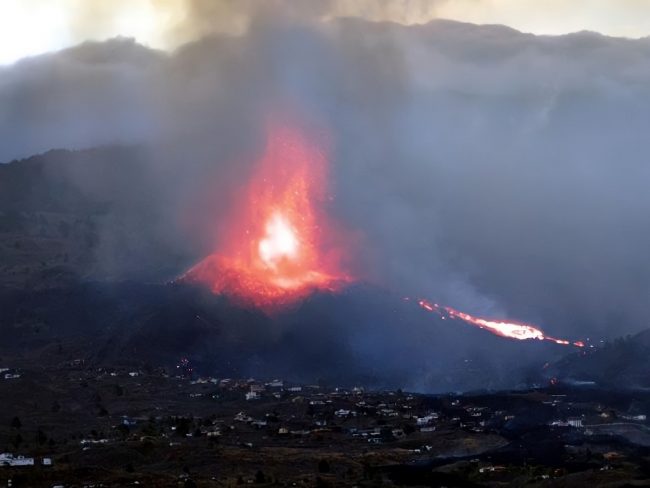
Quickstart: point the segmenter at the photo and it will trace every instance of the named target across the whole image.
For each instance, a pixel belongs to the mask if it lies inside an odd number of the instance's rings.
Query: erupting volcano
[[[418,303],[422,308],[430,312],[437,313],[444,319],[448,318],[461,320],[471,325],[487,330],[496,335],[507,338],[519,340],[529,340],[533,339],[550,341],[562,345],[573,345],[577,347],[584,347],[584,343],[580,341],[571,342],[567,340],[554,338],[546,335],[539,329],[531,325],[514,322],[494,321],[476,317],[449,307],[429,302],[426,300],[419,300]]]
[[[343,235],[329,220],[324,212],[327,202],[331,199],[327,190],[327,157],[322,148],[295,127],[284,125],[269,125],[265,151],[255,166],[252,177],[226,222],[226,232],[218,251],[199,262],[182,276],[180,280],[206,284],[214,293],[223,294],[244,305],[251,305],[267,310],[273,310],[300,300],[316,290],[336,291],[353,278],[341,268]],[[457,319],[505,338],[520,340],[546,340],[557,344],[584,347],[584,343],[550,337],[534,326],[520,323],[488,320],[420,299],[417,304],[427,311],[437,313],[444,319]]]
[[[341,270],[340,233],[329,221],[323,210],[330,197],[327,191],[327,158],[323,150],[295,127],[271,125],[268,130],[265,152],[256,165],[250,182],[227,222],[227,230],[218,251],[191,268],[181,279],[207,284],[213,292],[227,295],[240,302],[268,309],[291,303],[316,290],[335,290],[352,279]]]

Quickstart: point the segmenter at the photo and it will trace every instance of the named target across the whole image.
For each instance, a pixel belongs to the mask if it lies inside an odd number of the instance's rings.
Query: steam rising
[[[0,131],[3,135],[0,157],[3,162],[60,147],[73,149],[118,143],[145,146],[149,188],[124,189],[126,193],[147,192],[158,211],[145,226],[124,224],[127,236],[151,235],[164,240],[176,253],[198,259],[212,252],[219,239],[219,220],[250,173],[250,165],[263,146],[263,125],[268,113],[299,112],[302,120],[330,128],[333,149],[331,175],[335,198],[329,212],[348,228],[360,230],[364,252],[356,259],[364,277],[391,290],[428,297],[481,316],[506,316],[541,325],[552,336],[612,336],[647,328],[650,284],[649,174],[647,137],[650,127],[650,42],[625,40],[586,33],[557,37],[535,37],[500,26],[479,26],[443,21],[411,26],[354,19],[322,20],[321,2],[308,2],[286,21],[272,14],[272,6],[244,16],[249,27],[234,35],[199,25],[191,30],[211,35],[179,47],[172,55],[122,39],[94,43],[24,61],[0,70]],[[133,266],[121,266],[107,228],[98,259],[112,263],[112,274],[128,278]],[[199,19],[213,20],[228,2],[189,2]],[[89,192],[101,187],[101,175],[89,176],[91,181],[71,175],[75,183]],[[242,2],[244,11],[254,3]]]

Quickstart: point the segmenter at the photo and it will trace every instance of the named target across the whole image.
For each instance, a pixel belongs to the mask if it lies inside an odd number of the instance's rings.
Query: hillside
[[[165,207],[161,205],[147,173],[143,150],[132,147],[108,147],[82,151],[53,151],[26,159],[0,165],[0,286],[21,287],[32,289],[63,285],[81,279],[102,279],[132,277],[151,279],[177,272],[179,265],[177,249],[171,249],[157,230],[157,225],[165,219]]]
[[[594,383],[600,387],[615,388],[650,388],[650,328],[637,334],[628,336],[607,342],[601,347],[593,350],[585,350],[578,353],[568,355],[548,369],[547,373],[569,383]]]

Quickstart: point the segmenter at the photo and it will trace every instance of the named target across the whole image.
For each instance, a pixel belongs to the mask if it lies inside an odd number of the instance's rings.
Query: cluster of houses
[[[321,385],[296,385],[277,379],[266,381],[259,380],[188,376],[189,364],[183,363],[181,369],[170,375],[161,369],[145,372],[140,370],[99,368],[99,376],[132,378],[137,382],[143,382],[150,376],[166,377],[182,386],[181,394],[197,402],[220,400],[243,401],[236,407],[239,413],[230,413],[210,422],[195,416],[191,429],[185,432],[186,437],[203,436],[208,438],[229,436],[254,439],[254,431],[263,430],[265,436],[277,438],[342,435],[354,440],[377,444],[418,436],[425,442],[428,434],[443,430],[461,429],[471,433],[497,432],[519,422],[527,422],[534,416],[532,412],[519,407],[513,408],[488,396],[484,399],[453,395],[426,399],[422,396],[392,391],[367,392],[362,388],[328,388]],[[583,429],[594,420],[588,413],[596,410],[594,405],[586,404],[579,407],[573,404],[562,394],[546,394],[542,401],[535,399],[530,402],[531,408],[555,412],[555,417],[541,421],[551,428],[566,428]],[[122,417],[121,427],[134,427],[140,423],[145,424],[149,417],[140,418]],[[158,434],[165,437],[178,435],[173,424],[159,425]],[[83,439],[81,443],[85,450],[110,441],[106,439]],[[626,415],[621,413],[617,418],[637,422],[646,422],[646,415]],[[85,368],[83,360],[75,360],[70,366]],[[122,429],[132,438],[138,434],[136,429]],[[15,374],[7,368],[0,368],[0,374]],[[170,417],[157,415],[156,422]],[[280,412],[275,411],[278,405],[282,405]]]
[[[397,395],[393,392],[367,393],[361,388],[327,390],[317,385],[299,386],[286,384],[281,380],[262,382],[254,380],[204,379],[191,382],[195,384],[212,383],[233,392],[240,391],[246,402],[262,402],[253,409],[259,411],[259,405],[266,404],[272,410],[276,400],[281,398],[294,405],[301,405],[307,413],[299,416],[291,415],[283,417],[268,411],[260,419],[242,412],[237,413],[233,419],[234,424],[245,424],[258,430],[263,429],[278,436],[302,436],[336,434],[348,434],[351,438],[363,440],[375,444],[381,443],[388,439],[399,439],[408,436],[400,426],[405,423],[412,423],[414,428],[408,434],[418,431],[426,433],[435,431],[439,414],[430,410],[420,411],[415,397],[410,395]],[[234,427],[222,426],[202,433],[209,436],[222,435]]]
[[[583,419],[579,417],[571,417],[565,420],[555,420],[550,423],[551,426],[560,427],[564,427],[583,428]]]
[[[34,457],[27,457],[20,455],[16,456],[10,453],[0,453],[0,466],[25,467],[32,467],[36,465],[36,461]],[[52,466],[52,459],[49,457],[44,457],[40,459],[40,464],[43,466]]]
[[[156,371],[156,375],[181,380],[188,380],[189,385],[206,385],[215,387],[215,391],[191,391],[187,393],[190,398],[200,400],[206,397],[216,400],[225,392],[238,395],[246,402],[259,402],[279,400],[308,403],[310,409],[316,412],[311,430],[322,431],[329,421],[319,414],[321,410],[330,410],[334,405],[333,416],[341,423],[367,416],[382,418],[388,423],[413,422],[416,431],[425,433],[432,432],[441,426],[460,428],[471,432],[480,433],[515,419],[515,415],[508,411],[467,404],[463,405],[460,398],[449,399],[444,415],[439,412],[415,412],[414,397],[409,395],[396,396],[395,392],[366,393],[363,388],[338,388],[328,391],[318,385],[289,385],[280,379],[265,381],[246,379],[204,377],[192,379],[186,372],[190,367],[188,361],[172,376],[161,370]],[[553,427],[585,428],[585,416],[565,414],[546,424]],[[541,403],[552,407],[562,414],[565,406],[566,395],[554,394]],[[105,374],[135,378],[146,375],[141,370],[126,370],[120,373],[116,370],[103,370]],[[16,371],[0,367],[0,374],[9,379],[20,376]],[[646,422],[645,415],[622,415],[621,418],[635,422]],[[308,430],[305,426],[298,429],[280,427],[278,431],[299,432],[303,435]],[[255,428],[266,427],[261,419],[253,420]],[[385,400],[369,403],[372,397],[380,397]],[[84,366],[83,360],[76,360],[74,366]],[[204,434],[211,436],[217,435],[214,430]],[[363,433],[355,432],[355,437],[363,437]],[[366,432],[369,439],[372,432]]]
[[[329,433],[346,433],[352,438],[376,444],[391,440],[397,440],[419,432],[424,434],[431,433],[440,428],[457,428],[476,433],[481,433],[515,420],[516,416],[505,410],[494,410],[484,405],[475,405],[469,402],[464,404],[461,398],[450,398],[445,402],[444,413],[423,406],[420,401],[421,397],[393,392],[365,392],[363,388],[339,389],[328,390],[316,385],[300,386],[288,385],[281,380],[263,382],[252,379],[245,380],[203,378],[191,381],[191,385],[210,384],[233,393],[239,393],[244,401],[273,405],[275,400],[283,399],[293,403],[306,404],[310,414],[302,418],[283,419],[279,422],[269,423],[270,413],[259,419],[240,411],[232,421],[273,432],[279,436],[302,436]],[[582,417],[566,417],[549,423],[553,427],[583,428]],[[209,436],[221,436],[225,433],[223,425],[206,430],[203,434]],[[561,406],[563,398],[555,398],[551,401],[555,407]],[[190,397],[195,398],[203,395],[192,391]],[[411,426],[405,431],[404,425]]]
[[[246,401],[258,401],[283,399],[308,405],[310,418],[290,419],[292,425],[280,425],[277,429],[277,435],[296,435],[321,434],[325,432],[347,432],[352,438],[365,440],[370,443],[379,443],[389,440],[397,440],[415,433],[430,433],[442,428],[459,428],[470,432],[479,433],[517,426],[518,422],[529,422],[533,412],[506,408],[493,408],[485,404],[476,404],[472,399],[452,396],[438,404],[439,409],[434,410],[421,402],[421,397],[393,392],[365,392],[362,388],[326,390],[317,386],[287,386],[280,379],[265,383],[252,380],[233,380],[227,379],[216,382],[219,386],[242,392]],[[554,394],[540,404],[552,406],[558,416],[547,423],[548,427],[582,429],[599,413],[597,406],[586,404],[575,404],[567,400],[566,395]],[[245,422],[257,428],[271,428],[266,419],[254,419],[241,412],[234,419],[238,422]],[[644,414],[627,415],[621,413],[618,418],[634,422],[647,422]]]

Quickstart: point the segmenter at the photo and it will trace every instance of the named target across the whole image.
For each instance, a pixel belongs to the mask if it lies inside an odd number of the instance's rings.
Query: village
[[[557,385],[517,392],[430,395],[318,384],[298,384],[280,379],[224,378],[197,375],[185,358],[175,368],[93,367],[80,358],[47,370],[30,370],[6,365],[0,385],[5,403],[0,429],[0,486],[119,486],[155,483],[161,486],[233,486],[242,483],[270,484],[284,486],[373,486],[376,482],[424,484],[441,481],[485,484],[525,479],[534,482],[588,474],[606,479],[644,475],[650,440],[647,416],[650,394],[602,393],[594,388],[579,389]],[[93,472],[81,470],[81,465],[102,467]]]

